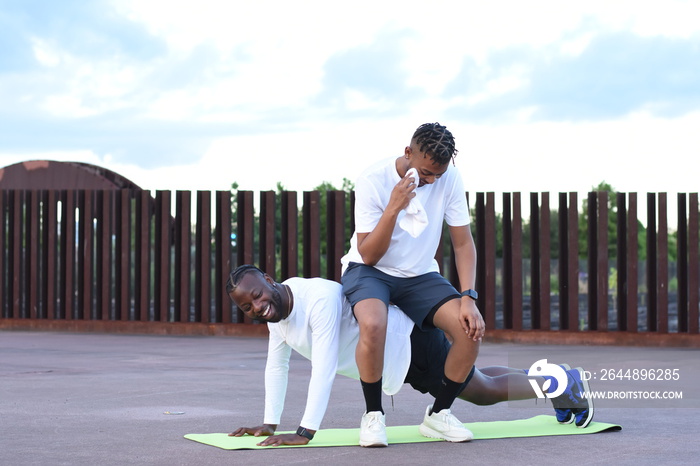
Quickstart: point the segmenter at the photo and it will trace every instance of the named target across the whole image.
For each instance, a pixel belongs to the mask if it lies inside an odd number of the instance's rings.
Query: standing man
[[[342,259],[343,269],[342,286],[359,324],[360,337],[356,350],[356,359],[366,405],[360,428],[360,446],[386,446],[385,417],[381,402],[381,393],[388,304],[394,303],[413,320],[418,328],[426,331],[436,327],[444,331],[452,342],[445,364],[441,385],[433,404],[427,407],[420,430],[424,436],[456,442],[468,441],[472,435],[450,411],[451,405],[464,388],[470,371],[476,360],[485,325],[476,303],[479,294],[474,290],[476,270],[476,251],[470,229],[470,218],[463,181],[453,164],[457,152],[453,135],[446,127],[437,123],[425,123],[416,130],[401,156],[383,160],[367,169],[356,183],[355,220],[356,228],[349,251]],[[434,258],[442,233],[443,221],[447,222],[454,251],[460,286],[458,291],[439,272],[439,266]]]

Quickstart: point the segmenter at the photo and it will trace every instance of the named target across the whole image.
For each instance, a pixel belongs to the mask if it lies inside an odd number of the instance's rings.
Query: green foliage
[[[608,254],[609,258],[615,258],[617,255],[617,199],[616,192],[612,186],[604,181],[603,181],[596,186],[592,187],[591,192],[604,192],[608,193],[607,205],[608,215],[607,222],[608,244]],[[588,251],[588,232],[590,225],[588,207],[588,198],[583,199],[583,206],[578,218],[579,229],[578,233],[579,257],[583,258],[587,257]]]

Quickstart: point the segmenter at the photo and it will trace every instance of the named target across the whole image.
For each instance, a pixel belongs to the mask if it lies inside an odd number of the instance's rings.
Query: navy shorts
[[[439,329],[434,329],[423,332],[414,326],[411,336],[411,361],[405,382],[410,384],[413,388],[423,393],[429,393],[436,397],[441,387],[446,358],[451,346],[443,331]],[[474,365],[470,372],[458,393],[460,393],[466,388],[474,373]]]
[[[433,272],[413,277],[395,277],[387,274],[371,266],[357,263],[350,263],[341,280],[344,292],[352,307],[357,303],[363,300],[373,298],[379,299],[387,305],[393,303],[412,319],[415,324],[422,329],[428,329],[435,328],[431,321],[435,312],[447,301],[460,298],[460,294],[449,281],[437,272]]]

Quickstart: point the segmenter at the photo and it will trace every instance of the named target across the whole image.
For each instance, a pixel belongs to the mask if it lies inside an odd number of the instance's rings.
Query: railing
[[[67,190],[0,190],[0,329],[9,322],[74,321],[101,322],[105,329],[118,322],[149,323],[251,324],[233,307],[223,288],[228,274],[237,264],[255,263],[281,280],[293,276],[340,278],[340,262],[353,227],[352,208],[355,196],[342,191],[304,192],[300,209],[297,192],[260,192],[257,216],[253,191],[230,192],[215,191],[159,191],[121,190],[109,191]],[[679,334],[698,335],[698,194],[677,194],[677,289],[670,295],[667,194],[646,194],[647,257],[642,263],[637,256],[637,193],[617,193],[616,219],[617,245],[608,245],[608,192],[588,193],[587,257],[584,268],[579,265],[579,205],[577,193],[559,193],[557,218],[551,218],[550,193],[530,193],[529,219],[522,219],[523,206],[521,193],[504,193],[502,199],[502,254],[497,254],[497,219],[494,193],[478,193],[472,198],[473,230],[478,252],[477,286],[481,297],[479,304],[488,329],[587,332]],[[456,282],[454,259],[447,236],[435,254],[446,277]],[[531,258],[523,257],[523,221],[529,226]],[[610,287],[609,247],[615,249],[616,282]],[[550,230],[556,231],[558,261],[552,259]]]

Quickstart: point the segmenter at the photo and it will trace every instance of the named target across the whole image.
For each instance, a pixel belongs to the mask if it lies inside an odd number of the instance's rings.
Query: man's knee
[[[360,323],[360,338],[365,342],[375,342],[383,341],[385,337],[387,328],[386,321],[378,320],[371,320]]]
[[[353,309],[360,331],[360,344],[369,347],[373,348],[382,346],[385,338],[387,327],[387,311],[386,306],[381,300],[375,299],[367,299],[357,303]]]

